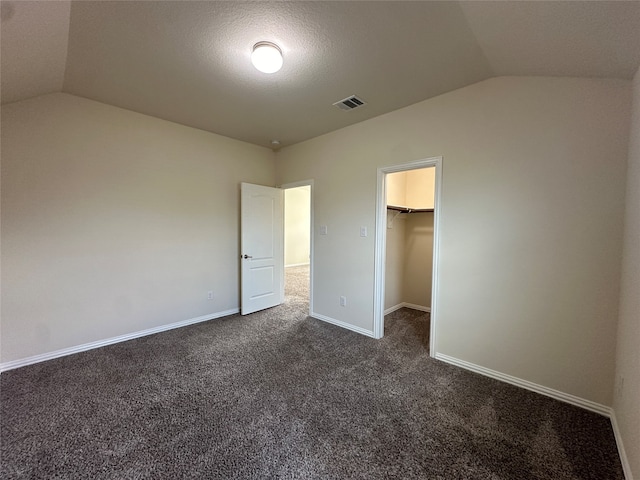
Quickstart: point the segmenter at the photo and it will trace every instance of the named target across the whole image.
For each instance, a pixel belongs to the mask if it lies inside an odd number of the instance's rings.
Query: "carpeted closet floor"
[[[127,479],[175,479],[186,478],[231,479],[554,479],[623,479],[610,422],[607,418],[431,359],[428,355],[429,315],[404,308],[386,317],[385,337],[378,341],[308,317],[307,268],[287,268],[287,300],[284,305],[245,317],[235,315],[6,372],[0,376],[1,420],[0,476],[4,478]]]

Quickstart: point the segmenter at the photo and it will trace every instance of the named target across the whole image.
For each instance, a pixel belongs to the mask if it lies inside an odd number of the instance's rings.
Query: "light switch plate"
[[[320,235],[327,235],[328,233],[328,227],[325,225],[321,225],[320,228]]]

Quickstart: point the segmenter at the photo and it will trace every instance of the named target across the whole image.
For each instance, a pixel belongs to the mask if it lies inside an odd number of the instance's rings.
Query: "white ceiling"
[[[1,71],[2,104],[50,92],[63,91],[264,146],[277,139],[286,146],[497,75],[538,75],[631,78],[640,64],[640,2],[584,1],[443,2],[421,1],[329,2],[111,1],[31,2],[2,0]],[[285,62],[281,71],[270,75],[257,72],[249,61],[252,45],[261,40],[273,41],[283,49]],[[339,110],[331,104],[354,93],[369,103],[363,108],[349,112]]]
[[[43,94],[62,91],[66,63],[70,8],[70,2],[14,2],[2,1],[0,5],[1,28],[0,33],[0,60],[1,99],[3,104]]]

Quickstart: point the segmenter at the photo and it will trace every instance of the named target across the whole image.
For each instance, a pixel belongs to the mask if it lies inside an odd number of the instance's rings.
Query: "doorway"
[[[312,240],[312,180],[283,185],[284,193],[284,271],[285,283],[284,287],[285,303],[304,309],[306,315],[311,312],[312,300],[312,269],[313,265]]]
[[[419,310],[430,311],[429,350],[431,356],[435,355],[437,324],[437,302],[440,201],[442,166],[442,157],[437,157],[401,165],[378,168],[378,187],[375,248],[374,337],[381,338],[384,334],[384,317],[386,313],[405,306]],[[402,258],[406,250],[413,250],[413,254],[422,256],[419,263]],[[423,266],[416,268],[422,262]]]

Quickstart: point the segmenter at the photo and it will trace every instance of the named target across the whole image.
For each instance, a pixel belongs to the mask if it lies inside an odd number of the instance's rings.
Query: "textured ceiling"
[[[602,2],[559,1],[543,2],[470,2],[461,3],[465,15],[488,60],[495,75],[535,75],[601,77],[632,79],[640,63],[640,2],[606,1]]]
[[[70,1],[50,2],[13,2],[3,1],[0,5],[1,21],[0,40],[0,64],[1,98],[3,104],[47,93],[58,92],[62,90],[67,54],[67,44],[69,27]]]
[[[291,2],[97,1],[61,2],[26,2],[2,0],[2,103],[54,91],[62,91],[268,147],[272,139],[292,144],[496,75],[544,75],[631,78],[640,63],[640,2],[427,2]],[[283,49],[285,63],[281,71],[270,75],[255,71],[249,60],[252,45],[261,40],[273,41]],[[354,93],[369,103],[364,107],[347,113],[331,105]]]

